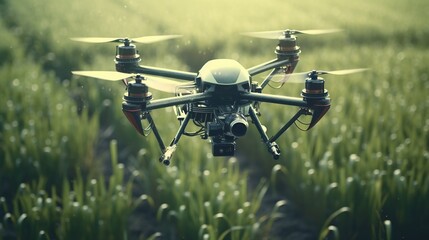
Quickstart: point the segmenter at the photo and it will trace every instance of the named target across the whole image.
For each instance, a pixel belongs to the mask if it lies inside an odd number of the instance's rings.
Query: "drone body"
[[[317,34],[333,32],[335,30],[310,30],[306,31],[287,30],[283,31],[259,32],[247,34],[254,37],[278,39],[279,41],[275,51],[277,58],[262,64],[247,69],[235,60],[227,59],[219,59],[211,60],[204,64],[198,73],[187,72],[139,65],[141,58],[132,42],[148,43],[178,37],[177,35],[155,36],[132,39],[98,38],[78,38],[73,40],[96,43],[107,42],[121,42],[124,44],[117,46],[115,62],[117,72],[97,71],[99,72],[81,71],[72,72],[78,75],[114,81],[123,80],[127,87],[122,106],[122,110],[130,122],[140,134],[145,135],[152,131],[163,153],[159,160],[168,166],[174,152],[182,135],[191,136],[199,136],[203,139],[211,139],[213,156],[233,156],[236,150],[236,140],[246,135],[250,120],[256,127],[266,147],[275,159],[279,158],[280,150],[275,141],[280,136],[302,115],[311,115],[312,119],[306,130],[312,128],[324,115],[330,107],[330,101],[327,91],[324,87],[324,80],[317,75],[329,73],[341,75],[361,71],[362,69],[331,72],[317,71],[298,75],[304,76],[301,81],[306,84],[300,98],[262,93],[263,88],[273,81],[273,76],[282,76],[282,80],[275,80],[283,85],[288,80],[299,60],[300,49],[296,44],[296,38],[293,34]],[[266,129],[258,119],[260,102],[280,104],[298,107],[297,113],[281,128],[272,137],[268,137]],[[175,136],[169,145],[165,145],[150,112],[164,107],[173,107],[180,126]],[[174,97],[159,99],[153,99],[149,88],[175,93]],[[251,80],[253,76],[269,70],[272,72],[260,84]],[[194,132],[187,132],[186,128],[190,120],[200,129]],[[145,119],[149,122],[148,128],[143,128],[142,123]],[[183,82],[168,80],[164,78],[174,78]],[[134,78],[134,81],[128,82],[123,79]]]
[[[185,106],[181,115],[185,116],[191,112],[195,123],[207,129],[202,136],[204,138],[210,137],[212,142],[213,147],[212,152],[214,156],[229,156],[234,154],[235,150],[235,140],[245,135],[247,131],[248,125],[247,118],[250,105],[250,101],[244,101],[240,99],[240,94],[249,93],[251,86],[251,80],[250,75],[244,67],[234,60],[224,59],[218,59],[207,62],[201,69],[196,79],[197,91],[202,93],[211,94],[212,98],[202,104],[201,103]]]

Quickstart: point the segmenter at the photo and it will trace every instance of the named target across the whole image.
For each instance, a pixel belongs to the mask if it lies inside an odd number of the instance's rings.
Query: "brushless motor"
[[[131,69],[135,67],[138,67],[138,65],[141,60],[140,56],[137,49],[135,45],[131,44],[124,44],[126,45],[117,46],[116,49],[116,55],[115,60],[116,66],[116,70],[122,72],[130,72],[126,69]]]

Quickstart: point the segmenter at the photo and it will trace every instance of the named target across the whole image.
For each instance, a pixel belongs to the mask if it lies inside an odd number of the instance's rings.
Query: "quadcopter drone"
[[[129,121],[140,134],[146,136],[152,131],[161,149],[162,154],[159,160],[165,165],[169,165],[174,152],[182,135],[191,136],[199,136],[203,139],[210,139],[212,146],[212,156],[231,156],[235,154],[237,139],[246,135],[249,125],[249,118],[258,131],[270,154],[277,160],[280,156],[280,150],[276,140],[303,115],[310,115],[311,119],[304,130],[308,130],[315,126],[330,108],[330,100],[328,96],[328,92],[324,87],[325,80],[319,75],[328,74],[342,75],[361,71],[365,69],[354,69],[334,71],[320,71],[314,70],[307,73],[293,73],[299,59],[300,47],[296,45],[296,34],[321,34],[335,32],[339,30],[287,30],[245,33],[253,37],[279,40],[275,50],[276,58],[272,60],[250,68],[246,68],[236,61],[231,59],[216,59],[206,62],[197,73],[189,72],[139,65],[141,59],[138,51],[133,43],[150,43],[180,37],[179,35],[150,36],[132,39],[126,38],[72,38],[76,41],[95,43],[117,42],[122,44],[116,47],[116,55],[115,59],[116,71],[73,71],[72,74],[114,81],[122,80],[126,87],[126,91],[123,97],[122,110]],[[298,107],[297,113],[288,121],[271,137],[267,136],[266,129],[259,119],[260,103],[269,103],[286,105]],[[173,107],[180,126],[175,136],[168,146],[164,144],[151,113],[155,109]],[[294,80],[304,83],[304,88],[301,93],[301,98],[261,93],[270,82],[277,82],[282,86],[294,75],[298,76]],[[171,93],[175,93],[173,97],[154,99],[149,88]],[[252,76],[271,70],[261,84],[252,80]],[[198,127],[199,131],[187,132],[186,128],[190,120]],[[147,126],[143,127],[144,120],[148,122]],[[173,81],[165,78],[175,79],[180,81]]]

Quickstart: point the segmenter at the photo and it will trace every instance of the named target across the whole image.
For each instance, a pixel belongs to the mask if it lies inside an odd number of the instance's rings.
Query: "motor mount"
[[[301,95],[305,101],[309,104],[311,112],[312,118],[310,123],[307,129],[308,130],[315,126],[319,121],[327,112],[330,108],[331,105],[328,92],[324,87],[325,80],[317,75],[317,71],[312,71],[309,76],[305,81],[305,87],[302,91]]]
[[[135,82],[127,83],[127,91],[123,97],[124,102],[122,104],[122,111],[129,121],[139,133],[143,135],[144,132],[141,121],[142,117],[142,110],[146,105],[146,103],[152,99],[152,93],[148,91],[148,87],[140,81],[143,79],[138,75]]]

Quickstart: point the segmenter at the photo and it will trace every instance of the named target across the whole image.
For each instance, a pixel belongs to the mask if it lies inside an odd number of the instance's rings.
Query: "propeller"
[[[348,69],[331,71],[315,70],[308,72],[295,73],[287,74],[283,74],[279,73],[274,75],[271,81],[282,83],[288,82],[295,83],[304,83],[307,78],[316,79],[320,75],[330,74],[333,75],[345,75],[350,74],[357,73],[369,70],[369,68],[358,68],[356,69]]]
[[[72,40],[81,42],[92,43],[106,43],[110,42],[123,43],[128,44],[134,42],[147,44],[162,41],[181,37],[181,35],[159,35],[157,36],[149,36],[134,38],[115,38],[95,37],[85,37],[71,38]]]
[[[149,87],[164,92],[173,93],[177,92],[177,88],[183,86],[189,86],[189,83],[184,83],[151,76],[152,77],[146,77],[142,78],[142,83],[146,84]],[[128,78],[135,78],[141,75],[136,74],[132,74],[112,71],[111,71],[72,71],[73,74],[76,75],[95,78],[110,81],[117,81],[122,80]]]
[[[332,33],[342,31],[341,29],[323,29],[317,30],[319,29],[313,30],[295,30],[287,29],[285,30],[266,31],[258,32],[253,32],[243,33],[243,35],[260,38],[269,39],[276,39],[289,38],[291,35],[302,34],[314,35]]]

